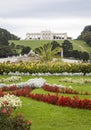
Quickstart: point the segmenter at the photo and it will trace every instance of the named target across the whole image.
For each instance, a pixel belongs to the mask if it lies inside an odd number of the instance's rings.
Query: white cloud
[[[26,32],[39,32],[46,29],[55,32],[67,32],[69,36],[71,36],[75,38],[77,37],[86,25],[91,24],[91,20],[90,15],[91,17],[90,11],[91,13],[91,6],[90,8],[91,2],[91,0],[50,0],[9,0],[1,0],[0,3],[0,27],[5,28],[11,32],[21,37],[25,37]]]
[[[21,18],[22,19],[15,18],[11,19],[13,18],[9,18],[7,19],[0,19],[0,24],[2,28],[6,28],[7,29],[11,32],[23,38],[25,38],[26,33],[28,32],[32,33],[30,32],[39,32],[43,30],[50,30],[54,32],[67,32],[68,34],[68,36],[70,36],[74,38],[76,38],[81,32],[85,26],[90,24],[91,22],[91,18],[86,19],[74,18],[75,19],[71,18],[53,19],[39,19],[35,18],[37,19],[25,18],[27,19]]]
[[[90,8],[91,2],[90,0],[87,1],[83,0],[14,0],[16,1],[10,0],[1,0],[0,3],[0,15],[2,18],[6,18],[10,17],[14,18],[14,17],[18,18],[22,17],[21,18],[27,17],[34,18],[38,17],[37,18],[41,17],[43,18],[47,17],[45,18],[52,17],[50,18],[56,17],[54,18],[58,17],[56,18],[63,16],[67,17],[67,16],[71,17],[69,16],[76,16],[85,17],[83,16],[88,17],[86,16],[90,17],[91,7]]]

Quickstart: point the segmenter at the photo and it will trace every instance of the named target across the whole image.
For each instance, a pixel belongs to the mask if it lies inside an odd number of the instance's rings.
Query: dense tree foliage
[[[59,43],[57,41],[53,41],[51,42],[52,48],[52,50],[56,48],[57,47],[61,47]]]
[[[0,33],[0,46],[8,46],[9,45],[8,40],[5,36],[3,32],[2,33],[1,35]]]
[[[62,42],[62,47],[64,51],[64,52],[69,50],[69,51],[73,50],[73,47],[71,42],[67,40],[64,40],[63,44]]]
[[[8,39],[9,38],[7,34],[8,34],[6,30],[2,29],[0,29],[0,57],[5,57],[9,56],[16,55],[16,51],[13,49],[12,48],[9,44]]]
[[[2,33],[6,39],[9,40],[19,40],[20,38],[15,35],[10,33],[10,32],[5,29],[0,28],[0,39],[2,37]]]
[[[80,57],[83,61],[87,61],[89,58],[89,54],[86,52],[82,52]]]
[[[9,44],[8,40],[19,40],[19,38],[13,34],[12,34],[6,30],[1,28],[0,29],[0,58],[3,57],[1,58],[15,55],[19,55],[20,53],[23,54],[27,54],[30,50],[31,48],[30,47],[26,47],[18,45],[16,45],[13,43]]]
[[[0,47],[0,58],[4,58],[9,56],[16,55],[16,50],[12,50],[9,46],[2,46],[4,47]]]
[[[64,40],[63,44],[62,42],[63,53],[64,57],[71,57],[71,54],[70,54],[73,49],[72,43],[70,41],[66,40]]]
[[[24,47],[21,52],[22,55],[27,54],[30,52],[31,48],[29,47]]]
[[[66,40],[62,43],[63,53],[64,57],[68,57],[66,58],[72,57],[76,59],[79,59],[85,61],[89,60],[89,54],[86,52],[82,52],[77,50],[73,50],[73,46],[71,42],[67,40]]]
[[[85,27],[81,33],[81,34],[78,38],[78,39],[86,41],[86,42],[90,47],[91,45],[91,25],[89,25]]]

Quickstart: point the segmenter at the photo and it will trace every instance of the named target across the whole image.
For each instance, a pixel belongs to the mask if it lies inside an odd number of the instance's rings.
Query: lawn
[[[33,124],[32,122],[31,130],[91,130],[91,110],[78,109],[58,106],[53,105],[41,102],[36,101],[28,98],[22,97],[21,98],[23,105],[21,109],[15,111],[15,113],[22,112],[25,117],[31,120],[32,120]],[[91,76],[44,76],[46,77],[42,77],[47,80],[48,83],[55,84],[53,83],[65,85],[68,87],[68,86],[72,86],[74,90],[83,91],[87,91],[91,93],[91,83],[82,84],[76,83],[59,82],[61,79],[70,78],[77,80],[79,79],[80,81],[83,77],[84,81],[86,79],[91,79]],[[41,89],[36,89],[31,92],[33,93],[43,93],[45,94],[50,93]],[[22,81],[26,81],[30,78],[35,78],[32,76],[22,76]],[[91,99],[91,95],[79,95],[79,98],[86,98]],[[65,94],[59,94],[62,95],[71,96],[71,97],[75,95]],[[8,76],[0,76],[0,78],[5,78]],[[51,94],[53,94],[52,92]]]
[[[50,42],[52,41],[48,40],[40,40],[42,41],[38,40],[11,40],[8,42],[12,43],[12,42],[17,45],[22,45],[31,47],[33,50],[38,47]]]
[[[30,46],[33,50],[38,47],[48,43],[52,41],[50,40],[10,40],[9,43],[13,43],[12,42],[16,44],[17,45],[19,45]],[[89,53],[91,53],[91,49],[86,43],[86,42],[79,40],[70,40],[71,44],[72,42],[73,48],[74,50],[83,51],[81,52],[85,51]],[[57,42],[61,45],[62,45],[63,41],[64,40],[58,40]]]
[[[90,130],[91,122],[91,111],[89,110],[74,109],[66,107],[60,107],[52,105],[45,103],[40,102],[25,98],[21,98],[23,102],[23,106],[21,110],[19,110],[19,112],[21,111],[24,115],[25,116],[29,119],[31,119],[33,123],[32,122],[31,130],[78,130],[76,129],[81,130]]]
[[[85,51],[89,53],[91,53],[91,49],[86,43],[86,42],[79,40],[74,40],[72,41],[73,45],[73,49],[76,50],[78,50],[84,52]]]

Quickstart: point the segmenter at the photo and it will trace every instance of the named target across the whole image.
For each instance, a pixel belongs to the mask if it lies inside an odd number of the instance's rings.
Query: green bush
[[[8,74],[10,72],[17,72],[15,71],[27,73],[28,71],[30,74],[35,73],[48,73],[46,72],[55,73],[61,73],[65,72],[72,73],[78,73],[82,72],[85,76],[86,73],[90,73],[91,71],[91,64],[89,63],[67,63],[55,62],[51,62],[45,63],[47,62],[42,63],[38,62],[39,63],[31,63],[29,62],[25,63],[21,62],[16,64],[12,63],[1,63],[0,66],[0,74],[3,74],[4,72]]]

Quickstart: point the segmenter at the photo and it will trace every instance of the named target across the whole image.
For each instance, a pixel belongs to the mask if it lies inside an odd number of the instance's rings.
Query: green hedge
[[[59,63],[61,62],[54,63],[56,62],[52,63],[51,62],[49,63],[39,63],[41,62],[37,63],[29,63],[31,62],[25,63],[21,62],[16,64],[14,63],[1,63],[0,66],[0,74],[3,74],[5,71],[5,73],[14,72],[19,71],[17,72],[22,72],[26,73],[29,72],[30,74],[35,73],[40,73],[38,72],[43,73],[48,73],[46,72],[55,73],[61,73],[65,72],[72,73],[78,73],[82,72],[85,76],[86,73],[90,73],[91,71],[91,64],[87,63],[78,63],[80,64],[76,63],[72,64],[74,63]]]

